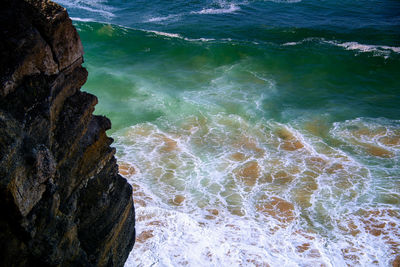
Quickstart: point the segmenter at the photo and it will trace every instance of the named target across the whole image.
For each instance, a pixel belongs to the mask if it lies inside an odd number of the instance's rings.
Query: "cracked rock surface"
[[[109,147],[113,140],[104,132],[112,126],[106,117],[92,115],[97,97],[79,90],[87,79],[87,72],[81,65],[83,61],[83,48],[79,37],[65,9],[49,0],[5,0],[0,3],[0,201],[0,266],[122,266],[133,246],[135,237],[134,212],[131,188],[124,178],[120,176],[114,155],[116,149]]]

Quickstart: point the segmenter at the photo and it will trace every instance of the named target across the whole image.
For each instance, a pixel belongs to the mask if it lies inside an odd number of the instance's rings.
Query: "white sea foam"
[[[75,21],[86,22],[98,22],[94,20],[95,19],[87,18],[71,17],[70,16],[71,20]]]
[[[302,40],[295,42],[288,42],[281,45],[284,46],[293,46],[300,45],[304,43],[311,42],[325,42],[325,39],[324,38],[310,37],[308,38],[306,38]]]
[[[400,53],[400,47],[387,46],[381,45],[371,45],[361,44],[357,42],[345,42],[341,43],[337,41],[325,41],[326,43],[342,47],[346,49],[347,50],[354,50],[362,52],[389,52]]]
[[[292,46],[300,44],[300,42],[287,42],[289,43],[284,43],[283,46]]]
[[[351,50],[356,51],[362,53],[372,53],[376,56],[384,56],[386,59],[390,53],[400,53],[400,47],[389,46],[381,45],[373,45],[361,44],[357,42],[342,42],[334,40],[334,41],[323,38],[313,37],[309,37],[311,38],[306,38],[300,41],[294,42],[288,42],[281,45],[284,46],[294,46],[303,44],[309,42],[317,42],[317,43],[333,45],[339,47],[341,47],[347,50]]]
[[[93,22],[102,23],[112,26],[116,26],[120,28],[124,33],[126,33],[131,30],[138,31],[146,32],[149,33],[170,38],[175,38],[180,39],[191,42],[207,42],[214,41],[217,39],[211,38],[188,38],[176,33],[171,33],[159,31],[152,30],[138,29],[125,26],[116,24],[108,24],[110,23],[94,20],[90,18],[82,18],[72,17],[71,19],[75,21],[89,22]]]
[[[74,8],[83,10],[100,15],[104,18],[111,18],[115,16],[113,12],[115,12],[115,8],[110,6],[106,4],[108,2],[104,0],[93,0],[89,1],[73,0],[72,1],[68,0],[57,0],[58,3],[70,9]]]
[[[349,145],[353,147],[361,154],[365,156],[370,156],[374,158],[395,158],[400,156],[400,121],[384,119],[372,119],[358,118],[353,120],[349,120],[341,123],[335,123],[331,131],[332,135]]]
[[[136,204],[138,241],[125,266],[146,265],[174,266],[186,264],[193,265],[221,266],[227,263],[234,266],[245,265],[318,265],[322,264],[353,265],[369,265],[372,259],[379,259],[380,265],[387,265],[392,257],[393,245],[400,241],[400,237],[393,225],[400,222],[393,211],[366,205],[361,207],[354,200],[366,190],[364,184],[368,184],[369,174],[363,171],[364,167],[341,151],[325,146],[318,147],[308,138],[290,126],[270,121],[263,125],[254,126],[239,116],[235,115],[218,114],[207,118],[191,118],[184,122],[171,124],[170,127],[179,127],[166,132],[151,124],[136,125],[119,137],[118,144],[124,155],[118,159],[124,162],[132,162],[140,171],[128,177],[131,182],[140,184],[142,192],[133,197],[144,201],[146,205]],[[293,214],[294,220],[287,223],[272,213],[261,214],[255,201],[261,193],[295,203]],[[260,167],[259,181],[252,187],[248,187],[235,177],[238,169],[250,162],[257,162]],[[287,151],[281,145],[282,140],[299,140],[305,146],[301,149]],[[299,195],[295,192],[306,189],[311,190],[311,208],[302,207],[306,191]],[[370,229],[380,222],[386,225],[380,236],[375,236]],[[167,205],[177,194],[184,196],[183,202]],[[295,177],[283,184],[282,172],[287,172]],[[245,156],[232,160],[231,154],[239,151]],[[306,216],[316,228],[303,227],[308,224],[301,216]],[[239,207],[244,211],[243,217],[235,215]],[[273,181],[260,181],[271,173]],[[317,186],[310,187],[310,178],[315,179]],[[236,201],[231,197],[241,195]],[[352,235],[357,235],[357,243]]]
[[[152,17],[146,20],[145,22],[149,22],[154,23],[166,21],[171,20],[175,20],[182,16],[179,14],[170,14],[172,15],[157,17]]]
[[[154,33],[154,34],[167,37],[172,38],[176,38],[183,39],[185,38],[180,35],[175,33],[170,33],[158,31],[148,30],[143,30],[150,33]]]
[[[137,220],[137,240],[134,249],[125,266],[222,266],[227,265],[242,266],[296,266],[333,265],[369,266],[375,258],[380,266],[388,266],[400,241],[400,236],[395,226],[400,223],[398,208],[374,200],[382,174],[374,173],[374,167],[365,163],[351,150],[360,146],[345,136],[354,136],[361,140],[373,140],[398,152],[399,127],[394,121],[366,120],[334,123],[326,129],[328,139],[312,132],[319,124],[302,127],[300,123],[281,123],[271,120],[252,120],[254,112],[261,110],[256,105],[261,105],[260,96],[266,97],[276,92],[276,85],[268,74],[250,69],[247,60],[213,69],[213,76],[201,89],[181,93],[180,103],[171,110],[168,100],[152,89],[153,83],[142,83],[137,86],[154,95],[149,106],[159,106],[164,115],[153,123],[140,123],[115,133],[119,161],[126,176],[133,185]],[[383,187],[382,194],[398,196],[398,176],[390,165],[386,170],[394,179],[390,188]],[[387,132],[379,130],[382,125],[386,125]],[[187,110],[199,112],[187,114]]]
[[[190,41],[197,41],[206,42],[215,41],[215,39],[213,38],[185,38],[185,40]]]
[[[241,9],[240,8],[240,7],[234,4],[230,4],[229,6],[222,6],[219,8],[205,8],[199,11],[193,11],[190,13],[195,14],[218,14],[233,13]]]
[[[182,39],[186,41],[193,42],[208,42],[216,40],[212,38],[188,38],[176,33],[170,33],[158,31],[148,30],[141,30],[150,33],[156,34],[157,35],[166,37],[171,38],[175,38]]]

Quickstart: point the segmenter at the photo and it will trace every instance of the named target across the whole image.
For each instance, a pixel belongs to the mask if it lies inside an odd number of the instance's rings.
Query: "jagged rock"
[[[95,96],[79,91],[87,77],[87,72],[81,65],[83,61],[83,50],[79,37],[64,8],[48,0],[3,0],[0,4],[0,179],[0,266],[122,266],[133,246],[135,236],[132,191],[125,179],[118,175],[118,168],[114,157],[115,149],[109,147],[113,140],[104,132],[112,126],[106,117],[91,115],[98,100]]]

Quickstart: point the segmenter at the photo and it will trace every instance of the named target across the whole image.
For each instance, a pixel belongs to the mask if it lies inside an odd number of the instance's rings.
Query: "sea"
[[[136,212],[136,243],[124,266],[393,266],[400,260],[400,0],[174,0],[55,0],[67,9],[83,43],[85,64],[90,76],[82,90],[95,94],[99,100],[95,113],[108,116],[113,124],[108,133],[114,140],[120,172],[132,186]]]

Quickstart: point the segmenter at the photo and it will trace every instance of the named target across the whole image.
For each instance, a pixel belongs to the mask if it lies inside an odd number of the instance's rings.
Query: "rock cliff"
[[[2,0],[0,6],[0,194],[0,266],[122,266],[134,244],[134,210],[130,185],[118,173],[118,167],[114,157],[115,149],[110,147],[113,140],[104,132],[112,126],[106,117],[92,115],[98,98],[79,89],[87,79],[87,72],[81,65],[83,61],[83,49],[78,35],[65,9],[51,1],[41,0]]]

